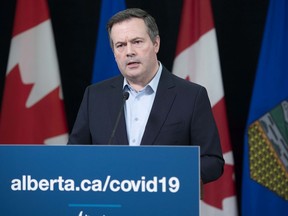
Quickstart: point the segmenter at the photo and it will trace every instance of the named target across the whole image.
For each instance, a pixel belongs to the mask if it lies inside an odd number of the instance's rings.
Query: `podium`
[[[22,215],[61,216],[59,215],[80,216],[156,216],[162,215],[169,216],[175,215],[188,216],[198,216],[200,212],[200,172],[199,147],[153,146],[134,147],[128,146],[66,146],[0,145],[0,215]]]

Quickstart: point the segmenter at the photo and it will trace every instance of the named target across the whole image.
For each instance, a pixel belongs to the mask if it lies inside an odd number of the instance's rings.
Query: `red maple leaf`
[[[2,104],[0,123],[0,143],[7,144],[43,144],[45,139],[67,133],[67,128],[63,102],[59,97],[60,88],[58,87],[32,106],[28,108],[25,105],[28,97],[33,86],[33,84],[28,84],[26,85],[22,82],[18,65],[17,64],[6,77],[4,94]]]
[[[236,193],[234,185],[235,184],[233,176],[234,176],[234,166],[226,164],[225,164],[224,168],[224,172],[222,176],[217,180],[213,182],[204,185],[204,199],[203,199],[207,204],[215,207],[219,209],[223,209],[222,203],[224,199],[236,195]]]

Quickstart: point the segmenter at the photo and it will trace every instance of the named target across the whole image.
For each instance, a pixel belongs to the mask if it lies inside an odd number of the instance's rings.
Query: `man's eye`
[[[143,43],[143,41],[141,40],[137,40],[132,43],[137,47],[141,47]]]

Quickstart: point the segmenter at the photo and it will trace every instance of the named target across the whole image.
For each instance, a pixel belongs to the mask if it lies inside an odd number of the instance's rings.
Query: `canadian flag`
[[[65,144],[68,138],[66,118],[65,116],[63,98],[61,87],[60,76],[50,17],[46,0],[17,0],[13,32],[6,75],[2,107],[0,115],[0,143],[5,144]]]
[[[183,5],[181,21],[176,52],[176,56],[173,67],[173,73],[183,78],[202,85],[207,89],[213,112],[218,128],[225,162],[224,173],[219,180],[204,185],[204,197],[201,203],[201,211],[202,215],[217,216],[238,216],[234,174],[234,162],[229,135],[224,95],[218,51],[216,36],[214,25],[210,0],[184,0]]]

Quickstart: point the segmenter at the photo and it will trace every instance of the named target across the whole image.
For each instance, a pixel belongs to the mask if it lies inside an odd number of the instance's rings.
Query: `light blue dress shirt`
[[[159,61],[159,68],[156,74],[152,80],[140,91],[135,91],[128,83],[125,78],[123,86],[124,91],[128,91],[130,95],[124,106],[126,124],[128,140],[130,146],[139,146],[141,142],[150,113],[153,104],[157,89],[161,74],[162,70],[162,65]]]

